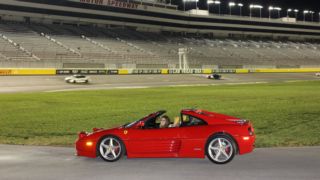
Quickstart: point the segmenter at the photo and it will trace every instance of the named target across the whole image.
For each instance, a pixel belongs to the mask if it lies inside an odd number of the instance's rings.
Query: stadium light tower
[[[271,18],[271,11],[275,10],[278,11],[278,18],[280,18],[280,12],[282,9],[283,8],[277,7],[269,6],[268,11],[269,9],[269,21]]]
[[[241,3],[239,3],[237,4],[240,9],[240,16],[242,16],[242,7],[245,6]]]
[[[314,13],[316,12],[313,11],[309,11],[309,12],[311,15],[311,21],[313,22],[314,21],[313,16],[314,18]]]
[[[219,16],[220,14],[220,7],[221,1],[219,0],[207,0],[207,5],[208,11],[209,13],[210,5],[214,5],[212,6],[217,5],[219,6]]]
[[[305,10],[303,12],[303,18],[305,23],[306,19],[306,15],[308,14],[311,14],[312,16],[311,17],[313,22],[313,16],[314,12],[313,11]]]
[[[289,17],[289,13],[293,11],[290,7],[288,10],[287,8],[287,17]]]
[[[196,8],[197,10],[198,8],[198,1],[200,0],[183,0],[184,10],[185,12],[186,10],[185,6],[187,6],[184,4],[188,3],[192,3],[195,2]]]
[[[310,13],[309,12],[308,10],[304,10],[303,13],[303,20],[305,23],[306,17],[305,19],[306,14]]]
[[[228,7],[229,5],[229,14],[231,17],[232,13],[232,7],[236,6],[236,3],[234,2],[229,2]]]
[[[213,4],[213,0],[207,0],[207,7],[208,13],[210,13],[209,9],[211,4]]]
[[[218,5],[219,7],[219,17],[221,14],[221,6],[220,8],[221,4],[221,1],[216,1],[218,0],[214,1],[213,2],[214,5]]]
[[[183,4],[183,8],[184,12],[186,11],[185,4],[185,0],[182,0]]]
[[[298,17],[299,10],[298,9],[294,9],[295,15],[296,20]]]
[[[250,10],[250,19],[252,16],[252,9],[259,9],[260,13],[260,19],[262,16],[262,12],[263,6],[259,5],[252,4],[249,6]]]
[[[198,4],[199,0],[192,0],[194,1],[196,6],[196,10],[198,10]]]

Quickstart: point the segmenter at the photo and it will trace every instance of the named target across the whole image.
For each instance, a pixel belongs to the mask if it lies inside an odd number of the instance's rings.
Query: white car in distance
[[[73,75],[65,78],[65,82],[70,83],[88,83],[90,82],[90,78],[84,75]]]

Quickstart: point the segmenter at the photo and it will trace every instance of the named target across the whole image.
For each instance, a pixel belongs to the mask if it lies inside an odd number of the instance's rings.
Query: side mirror
[[[138,121],[137,127],[139,128],[143,128],[145,126],[145,122],[144,121],[140,121],[139,123]]]

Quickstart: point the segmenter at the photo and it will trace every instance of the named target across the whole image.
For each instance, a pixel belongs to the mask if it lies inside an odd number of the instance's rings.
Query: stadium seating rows
[[[281,66],[304,65],[319,65],[320,61],[320,44],[307,42],[273,41],[222,39],[216,39],[200,37],[167,35],[149,32],[141,32],[129,29],[119,28],[106,28],[86,26],[57,25],[39,24],[25,24],[2,22],[0,25],[0,62],[42,62],[68,64],[73,64],[77,66],[92,64],[102,64],[106,67],[111,67],[120,68],[126,66],[142,68],[176,68],[178,63],[178,54],[179,48],[187,48],[188,52],[187,56],[189,67],[194,68],[200,68],[205,65],[219,65],[223,66],[250,65],[272,65]]]

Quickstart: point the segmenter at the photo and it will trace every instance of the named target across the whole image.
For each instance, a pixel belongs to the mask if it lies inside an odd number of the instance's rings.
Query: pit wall
[[[2,68],[0,71],[0,76],[16,76],[23,75],[21,76],[28,75],[66,75],[77,74],[100,75],[129,75],[134,74],[138,75],[149,74],[201,74],[224,73],[241,74],[256,73],[311,73],[320,72],[320,68],[304,68],[270,69],[190,69],[186,70],[174,69],[56,69],[52,68],[48,69],[32,68],[34,69],[22,68]]]

